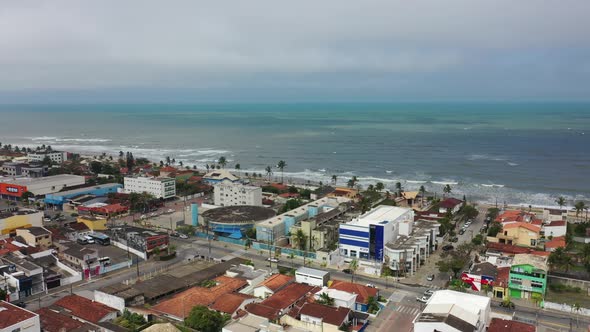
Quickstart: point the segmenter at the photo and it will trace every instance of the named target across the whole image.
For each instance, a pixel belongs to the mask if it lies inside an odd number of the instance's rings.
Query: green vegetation
[[[483,236],[482,234],[478,234],[471,240],[472,244],[478,246],[483,244],[484,240]]]
[[[299,250],[305,250],[307,241],[307,237],[302,230],[303,229],[298,229],[294,236],[297,243],[297,248],[298,246]]]
[[[380,307],[378,303],[376,298],[372,296],[371,295],[368,299],[368,312],[371,314],[376,314],[380,309]]]
[[[209,309],[205,306],[200,305],[192,308],[188,316],[185,320],[185,324],[186,326],[197,330],[201,332],[216,332],[221,331],[226,322],[230,319],[229,315],[223,314]]]
[[[567,272],[573,265],[573,261],[571,256],[562,248],[558,248],[551,253],[548,259],[548,263],[552,270],[563,270]]]
[[[319,299],[316,300],[317,303],[329,306],[333,306],[334,304],[334,299],[330,297],[329,297],[328,293],[325,292],[320,294]]]
[[[278,194],[280,194],[280,190],[272,186],[263,186],[262,189],[263,192]]]
[[[479,212],[474,206],[470,205],[465,205],[461,210],[461,214],[463,215],[465,219],[472,219],[476,218],[479,214]]]
[[[217,284],[218,283],[214,280],[203,280],[199,285],[200,287],[209,288],[215,287]]]
[[[191,225],[184,225],[176,228],[176,231],[187,235],[194,235],[195,233],[195,227]]]
[[[132,313],[126,309],[125,309],[121,317],[116,318],[114,322],[118,325],[131,330],[132,331],[139,331],[140,328],[147,323],[145,319],[142,315],[136,313]]]
[[[284,167],[285,169],[287,166],[286,162],[282,160],[280,160],[277,164],[277,168],[279,168],[281,172],[281,183],[285,182],[283,180]]]
[[[452,251],[443,253],[441,256],[441,260],[436,263],[437,267],[438,267],[440,272],[452,272],[454,277],[457,278],[458,273],[461,272],[470,260],[470,253],[474,248],[473,244],[469,243],[463,243],[457,247]]]
[[[300,206],[304,204],[303,203],[300,199],[288,199],[285,204],[280,208],[278,213],[281,214],[289,211],[295,209]]]
[[[486,215],[486,218],[488,218],[493,221],[498,217],[500,210],[497,208],[489,208]]]
[[[502,227],[501,223],[497,222],[498,221],[493,221],[488,229],[488,231],[487,235],[491,237],[495,237],[498,233],[502,231]]]
[[[455,225],[452,223],[450,218],[446,217],[439,220],[440,226],[439,230],[442,236],[443,235],[448,234],[452,234],[455,232],[453,232]]]

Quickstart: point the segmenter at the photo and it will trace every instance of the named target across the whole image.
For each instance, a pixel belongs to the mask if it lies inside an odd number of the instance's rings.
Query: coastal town
[[[176,162],[174,155],[162,160],[149,160],[125,151],[97,154],[54,150],[50,145],[17,147],[5,142],[0,145],[0,308],[0,331],[222,331],[226,332],[425,331],[497,332],[502,331],[587,331],[590,327],[590,242],[589,203],[557,197],[554,207],[479,203],[455,191],[451,184],[421,186],[417,191],[406,190],[400,182],[389,188],[380,182],[362,186],[356,176],[331,175],[326,183],[283,177],[289,161],[281,159],[261,172],[245,172],[238,162],[221,157],[203,167]]]

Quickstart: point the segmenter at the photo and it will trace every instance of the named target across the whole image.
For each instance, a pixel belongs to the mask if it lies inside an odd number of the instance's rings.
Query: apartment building
[[[152,195],[157,198],[161,198],[166,199],[174,197],[176,194],[176,183],[174,178],[161,178],[139,177],[124,177],[124,190],[128,193],[143,193],[145,192]]]
[[[214,185],[214,204],[218,206],[232,206],[241,205],[262,206],[262,188],[254,186],[244,185],[239,183],[228,181],[222,181]]]

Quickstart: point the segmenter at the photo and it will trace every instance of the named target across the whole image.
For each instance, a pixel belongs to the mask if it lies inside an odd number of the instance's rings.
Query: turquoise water
[[[571,200],[590,198],[590,104],[556,103],[399,103],[395,104],[239,104],[195,105],[0,105],[0,115],[4,123],[0,141],[20,145],[50,144],[56,148],[76,151],[105,152],[131,151],[136,155],[160,160],[168,156],[189,165],[204,166],[224,155],[232,165],[239,162],[244,170],[258,172],[282,159],[288,163],[285,174],[287,178],[306,178],[328,182],[332,174],[338,175],[341,185],[354,174],[366,185],[380,180],[391,188],[399,180],[408,191],[424,185],[427,189],[440,192],[443,185],[449,182],[456,193],[478,200],[553,205],[555,196],[564,195]]]

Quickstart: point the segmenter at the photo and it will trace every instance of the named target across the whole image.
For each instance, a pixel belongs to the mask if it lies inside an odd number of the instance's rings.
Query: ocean
[[[590,199],[590,103],[518,103],[464,103],[248,104],[166,105],[0,105],[1,142],[21,146],[51,145],[55,149],[77,152],[106,153],[116,154],[120,150],[133,152],[134,156],[162,160],[169,156],[190,166],[195,165],[202,168],[224,156],[229,160],[228,169],[239,163],[243,171],[263,173],[266,166],[275,166],[280,159],[286,161],[285,180],[301,178],[330,183],[332,175],[338,175],[338,184],[343,185],[355,174],[363,186],[381,181],[392,191],[396,182],[401,182],[405,190],[415,190],[423,185],[430,191],[441,193],[444,184],[450,184],[454,194],[474,201],[555,206],[555,197],[562,195],[573,205],[573,200]],[[280,177],[280,171],[275,169],[274,177]]]

